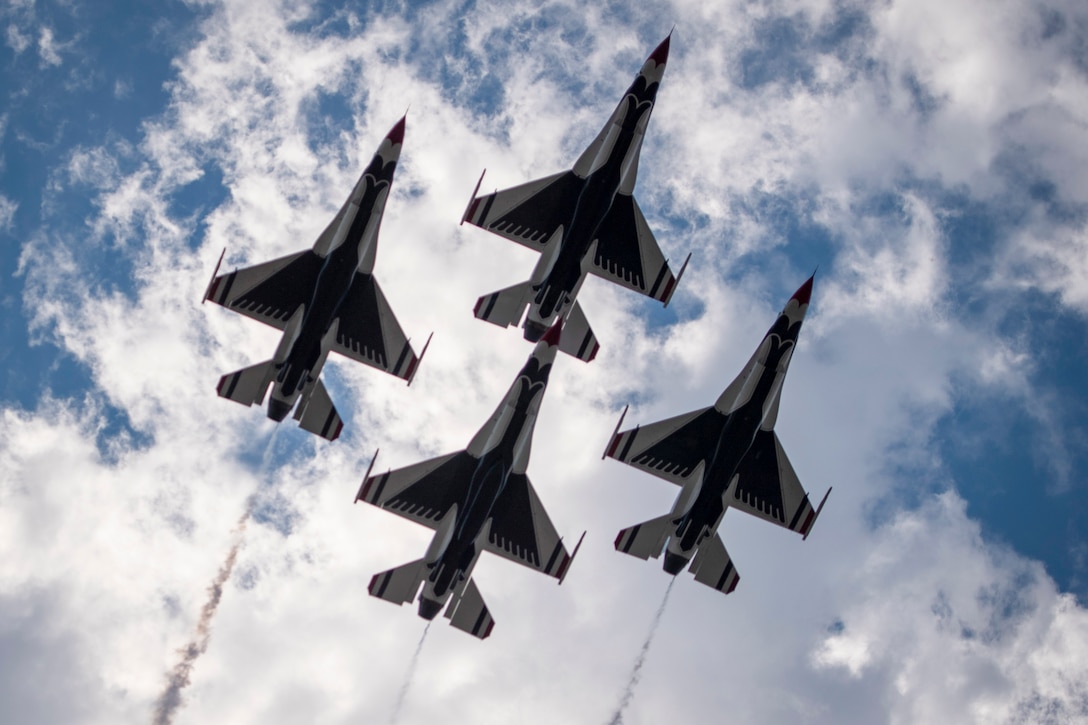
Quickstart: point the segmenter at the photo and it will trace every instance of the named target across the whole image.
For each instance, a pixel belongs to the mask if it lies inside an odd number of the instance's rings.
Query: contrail
[[[234,527],[234,541],[225,560],[207,591],[209,596],[201,611],[193,640],[179,651],[182,658],[168,675],[166,687],[156,704],[152,725],[170,725],[177,711],[182,704],[182,692],[190,683],[190,676],[196,660],[208,649],[211,633],[211,623],[220,602],[225,584],[229,580],[241,546],[247,522],[253,510],[256,499],[255,493],[247,498],[244,511]],[[270,437],[263,456],[259,477],[263,479],[270,465],[278,425]]]
[[[621,699],[608,725],[621,725],[623,721],[623,713],[633,699],[634,691],[640,680],[641,672],[647,655],[666,608],[668,600],[676,578],[672,577],[661,603],[654,616],[647,636],[637,657]]]
[[[428,621],[411,660],[404,681],[397,698],[393,711],[391,719],[391,725],[395,725],[398,721],[407,693],[414,678],[415,672],[423,645],[429,630],[430,621]]]

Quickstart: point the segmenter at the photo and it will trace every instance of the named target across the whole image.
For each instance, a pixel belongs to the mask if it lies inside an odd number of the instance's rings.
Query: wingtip
[[[358,502],[360,500],[364,500],[369,487],[369,477],[381,448],[376,448],[375,453],[372,458],[367,470],[363,477],[354,499],[353,504]]]
[[[832,487],[829,487],[820,503],[806,524],[802,538],[803,541],[807,539],[826,502],[831,492]]]
[[[224,247],[218,260],[205,291],[201,304],[204,304],[207,300],[216,291],[216,277],[220,268],[225,255],[225,247]]]
[[[564,560],[561,570],[557,575],[558,585],[562,585],[570,569],[570,566],[577,555],[587,532],[584,530],[579,540],[570,556]]]
[[[618,432],[628,411],[629,405],[625,405],[620,417],[601,457],[603,461],[609,454],[614,453],[618,442]]]
[[[479,201],[476,197],[485,174],[486,174],[486,167],[482,172],[480,177],[476,185],[463,214],[460,224],[463,225],[465,221],[469,220],[474,213],[477,205]]]
[[[418,370],[419,366],[423,359],[434,335],[433,330],[429,335],[418,357],[415,357],[411,362],[406,377],[406,384],[410,387]]]

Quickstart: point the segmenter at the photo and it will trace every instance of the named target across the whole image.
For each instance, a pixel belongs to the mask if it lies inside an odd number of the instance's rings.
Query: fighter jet
[[[203,298],[282,330],[283,335],[272,359],[222,376],[217,387],[219,396],[247,405],[261,404],[270,383],[274,386],[268,403],[268,417],[279,422],[295,407],[295,418],[304,430],[335,441],[344,425],[319,376],[330,350],[411,382],[424,351],[417,357],[372,273],[374,267],[380,223],[403,142],[405,121],[402,117],[385,138],[342,207],[317,240],[313,248],[217,277],[222,255]]]
[[[615,549],[642,559],[657,558],[665,548],[664,571],[676,576],[688,562],[696,580],[728,595],[740,579],[717,530],[729,506],[799,533],[806,539],[831,490],[814,511],[774,431],[783,382],[810,299],[813,280],[811,276],[794,294],[739,376],[724,391],[713,406],[620,433],[622,414],[604,454],[678,485],[681,489],[671,513],[620,531],[615,541]]]
[[[668,304],[688,261],[675,277],[633,196],[640,149],[667,60],[669,45],[668,36],[651,54],[603,129],[576,162],[571,170],[477,198],[483,174],[462,219],[541,253],[530,280],[478,298],[474,311],[476,317],[506,327],[520,323],[525,309],[524,338],[536,342],[558,316],[568,317],[568,326],[582,335],[594,335],[575,298],[588,272]]]
[[[564,546],[526,474],[534,425],[560,338],[561,319],[542,337],[498,408],[471,441],[467,449],[379,475],[366,474],[354,501],[364,500],[436,530],[424,557],[374,576],[369,585],[369,594],[400,605],[413,600],[419,590],[419,615],[430,621],[448,603],[445,614],[453,626],[482,639],[489,636],[495,623],[471,575],[481,552],[489,551],[563,581],[582,539],[570,554]]]

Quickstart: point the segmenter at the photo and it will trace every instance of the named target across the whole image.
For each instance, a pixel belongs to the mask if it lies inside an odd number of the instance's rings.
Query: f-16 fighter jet
[[[831,490],[814,511],[773,429],[778,414],[781,389],[810,298],[813,279],[809,278],[795,293],[739,376],[725,390],[713,406],[620,433],[614,432],[604,454],[678,485],[681,489],[671,513],[620,531],[615,541],[615,549],[642,559],[657,558],[665,547],[664,571],[676,576],[688,562],[695,579],[728,595],[740,579],[717,531],[727,508],[733,507],[807,537]]]
[[[384,139],[343,206],[310,249],[217,277],[219,265],[203,297],[284,331],[273,358],[221,377],[217,389],[220,396],[248,405],[261,404],[270,383],[274,386],[268,403],[268,417],[279,422],[295,407],[295,418],[303,429],[332,441],[339,436],[343,424],[319,376],[330,350],[411,382],[422,355],[416,356],[372,273],[374,267],[380,223],[403,142],[405,122],[403,117]]]
[[[413,600],[419,590],[419,615],[430,621],[448,603],[445,614],[453,626],[482,639],[490,635],[494,621],[471,576],[481,552],[489,551],[556,578],[561,584],[582,541],[568,554],[526,474],[534,425],[560,338],[561,319],[542,337],[500,405],[470,443],[467,449],[375,476],[368,471],[354,500],[366,501],[434,529],[436,533],[423,558],[374,576],[369,585],[369,594],[400,605]]]
[[[635,185],[640,149],[667,60],[670,40],[666,38],[651,54],[602,131],[574,164],[574,169],[477,198],[478,184],[462,219],[541,253],[530,280],[481,297],[474,309],[476,317],[506,327],[520,323],[525,307],[524,338],[536,342],[558,316],[567,317],[569,324],[593,334],[575,298],[588,272],[668,304],[687,263],[675,277],[632,195]]]

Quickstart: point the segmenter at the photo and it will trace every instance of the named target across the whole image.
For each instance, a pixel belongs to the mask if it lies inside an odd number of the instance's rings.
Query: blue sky
[[[403,718],[415,722],[445,711],[479,723],[528,712],[541,721],[606,718],[667,581],[659,566],[624,559],[610,549],[615,532],[668,506],[667,486],[597,457],[622,405],[643,424],[709,404],[730,381],[790,293],[819,265],[812,306],[786,388],[778,430],[802,481],[813,494],[836,488],[808,542],[730,515],[722,533],[744,580],[728,599],[679,580],[628,721],[657,722],[664,711],[703,721],[730,703],[739,722],[1043,721],[1088,720],[1088,533],[1088,405],[1083,372],[1088,353],[1087,13],[1074,2],[781,2],[584,7],[575,3],[167,3],[160,6],[10,0],[0,8],[3,109],[0,113],[0,357],[6,372],[0,394],[0,709],[6,722],[110,722],[147,719],[177,650],[187,641],[246,497],[257,489],[261,500],[180,718],[294,723],[306,711],[326,722],[387,716],[422,621],[365,595],[370,575],[418,556],[427,538],[404,521],[347,503],[375,448],[389,467],[466,446],[530,350],[519,338],[471,318],[476,296],[521,280],[536,260],[517,246],[456,222],[482,168],[486,186],[505,187],[567,168],[596,133],[647,54],[675,26],[668,68],[644,145],[636,196],[669,257],[694,256],[669,310],[599,282],[586,283],[581,299],[603,347],[592,366],[560,360],[538,429],[530,475],[561,531],[589,530],[584,551],[561,590],[499,563],[481,564],[478,582],[500,624],[482,646],[453,631],[431,632]],[[436,339],[411,389],[340,360],[325,372],[347,423],[343,440],[328,446],[287,425],[277,436],[271,471],[260,466],[272,423],[213,394],[218,375],[267,357],[276,335],[198,300],[221,248],[232,266],[263,261],[311,245],[388,129],[410,106],[405,144],[383,226],[376,274],[408,334]],[[62,704],[25,678],[43,667],[81,696]],[[739,702],[692,685],[726,678],[761,696]],[[258,671],[265,691],[237,675]]]

